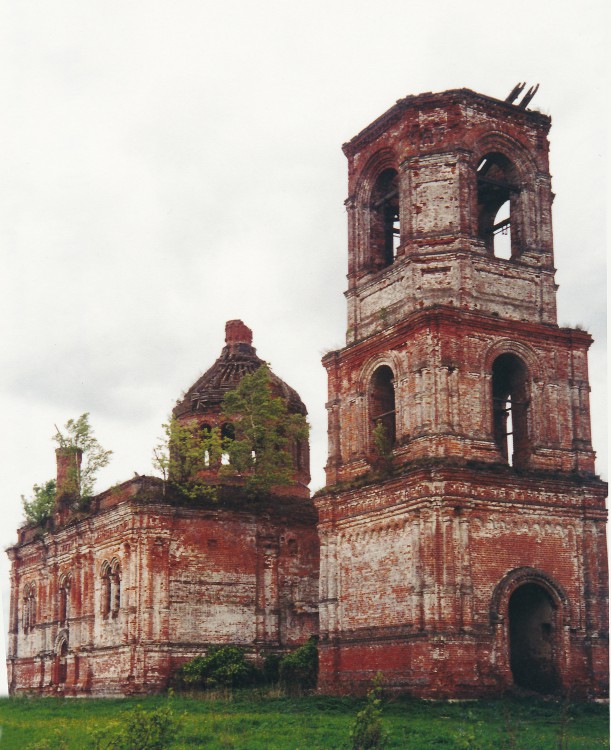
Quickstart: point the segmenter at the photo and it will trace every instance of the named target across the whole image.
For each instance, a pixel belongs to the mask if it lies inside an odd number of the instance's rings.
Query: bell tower
[[[580,330],[559,328],[556,319],[548,140],[551,118],[518,105],[463,89],[403,98],[342,148],[348,159],[348,326],[346,347],[323,358],[329,379],[329,451],[326,488],[318,496],[321,543],[321,686],[341,692],[349,683],[367,683],[379,669],[389,686],[423,695],[485,695],[519,687],[554,693],[571,686],[586,695],[606,693],[606,566],[604,485],[595,474],[590,429],[587,353],[592,337]]]

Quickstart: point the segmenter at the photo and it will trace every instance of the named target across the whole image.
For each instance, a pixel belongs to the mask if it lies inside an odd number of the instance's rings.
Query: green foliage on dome
[[[154,450],[153,463],[166,483],[188,499],[206,497],[214,499],[223,480],[237,480],[248,496],[257,497],[267,494],[274,486],[294,484],[294,452],[299,450],[300,442],[308,439],[309,427],[303,414],[289,412],[285,398],[273,395],[269,368],[264,365],[241,379],[237,387],[225,395],[219,419],[224,428],[203,426],[197,418],[180,419],[174,418],[164,425],[165,436]]]

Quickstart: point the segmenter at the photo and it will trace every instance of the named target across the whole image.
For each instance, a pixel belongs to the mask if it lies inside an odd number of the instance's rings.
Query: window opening
[[[235,431],[234,426],[230,423],[224,423],[221,428],[222,449],[221,458],[221,465],[229,465],[231,461],[230,456],[230,448],[229,446],[230,442],[235,440]]]
[[[111,615],[114,619],[118,615],[121,603],[121,574],[119,562],[115,562],[112,568],[110,579],[111,586],[110,587],[110,599]]]
[[[69,608],[70,578],[69,576],[61,578],[59,592],[59,620],[60,626],[64,626],[69,617]]]
[[[67,681],[67,665],[68,645],[66,641],[62,639],[62,642],[58,652],[57,679],[58,683],[62,684]]]
[[[493,153],[482,158],[477,170],[478,234],[489,253],[502,258],[509,259],[516,253],[512,246],[516,243],[515,231],[512,234],[512,215],[521,189],[512,181],[514,169],[510,161],[503,154]]]
[[[501,454],[508,464],[517,468],[524,467],[528,460],[530,450],[528,434],[528,374],[524,363],[513,354],[505,354],[498,357],[493,364],[493,425],[494,437]]]
[[[372,432],[380,425],[382,425],[385,437],[392,448],[396,439],[396,421],[394,379],[393,373],[390,367],[383,365],[374,372],[371,383],[370,396],[370,419]]]
[[[205,423],[200,426],[201,435],[202,439],[207,441],[210,437],[211,433],[211,426]],[[210,466],[211,461],[211,457],[209,449],[204,449],[204,464],[206,467]]]
[[[492,240],[493,254],[497,257],[508,259],[512,258],[511,241],[510,201],[508,200],[501,206],[494,219],[494,223],[492,229]]]
[[[372,262],[375,269],[383,268],[392,264],[396,258],[401,237],[399,210],[399,196],[398,175],[395,169],[387,169],[380,174],[376,181],[372,195],[371,249],[372,253]]]
[[[36,620],[35,616],[36,612],[35,589],[33,584],[31,584],[25,588],[23,604],[23,631],[27,634],[33,629]]]
[[[109,563],[105,563],[102,568],[101,577],[102,584],[101,593],[101,612],[103,617],[108,617],[111,610],[111,573]]]

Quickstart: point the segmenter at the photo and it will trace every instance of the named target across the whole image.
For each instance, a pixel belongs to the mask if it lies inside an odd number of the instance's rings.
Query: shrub
[[[121,750],[165,750],[179,725],[169,704],[155,709],[147,711],[139,707],[129,712],[117,746]]]
[[[352,750],[382,750],[387,744],[387,735],[383,728],[381,720],[381,706],[382,678],[379,672],[374,679],[372,688],[368,691],[365,706],[357,713],[354,725],[350,734],[352,742]]]
[[[279,670],[279,677],[280,681],[285,687],[292,688],[310,689],[316,686],[318,671],[318,658],[317,639],[312,636],[308,641],[294,651],[282,657],[280,661]]]
[[[271,653],[266,656],[264,661],[262,670],[263,674],[263,678],[266,684],[273,684],[279,682],[279,675],[280,663],[282,658],[279,654]]]
[[[139,705],[124,714],[118,730],[116,726],[100,730],[94,730],[90,735],[90,750],[166,750],[171,743],[180,722],[175,715],[168,700],[166,704],[150,710],[145,710]]]
[[[246,658],[244,649],[234,645],[210,646],[208,653],[204,656],[197,657],[183,665],[177,675],[180,682],[189,687],[197,687],[208,688],[220,686],[235,688],[251,686],[259,680],[260,674],[256,667]]]

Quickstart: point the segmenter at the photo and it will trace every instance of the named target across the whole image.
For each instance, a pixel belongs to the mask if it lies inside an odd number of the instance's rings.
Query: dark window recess
[[[32,630],[36,623],[36,608],[35,589],[34,584],[29,584],[26,588],[24,593],[23,610],[23,629],[26,634]]]
[[[110,617],[115,618],[118,616],[121,605],[121,571],[119,562],[116,559],[111,565],[107,561],[103,564],[101,572],[101,611],[102,617],[106,618]]]
[[[398,175],[395,169],[387,169],[380,174],[375,183],[371,198],[371,234],[370,239],[371,263],[374,271],[391,265],[395,260],[400,240],[399,199],[399,190]]]
[[[221,428],[222,450],[221,463],[225,465],[229,464],[231,461],[229,441],[235,440],[235,427],[230,423],[224,423]]]
[[[103,567],[101,578],[101,613],[103,617],[108,617],[111,610],[111,575],[109,566],[107,565]]]
[[[67,667],[68,645],[64,639],[60,646],[57,658],[57,682],[60,684],[64,684],[67,680]]]
[[[296,540],[294,539],[289,539],[287,544],[289,553],[292,556],[296,556],[298,552],[298,545]]]
[[[69,588],[69,584],[63,583],[59,591],[59,618],[60,626],[65,625],[68,617],[68,604]]]
[[[111,613],[112,617],[117,617],[121,604],[121,583],[120,568],[115,567],[112,574],[112,599],[111,604],[112,608]]]
[[[380,423],[383,427],[385,435],[392,447],[396,441],[396,421],[394,379],[393,373],[390,367],[383,365],[376,369],[372,377],[370,389],[369,406],[371,426],[372,432]]]

